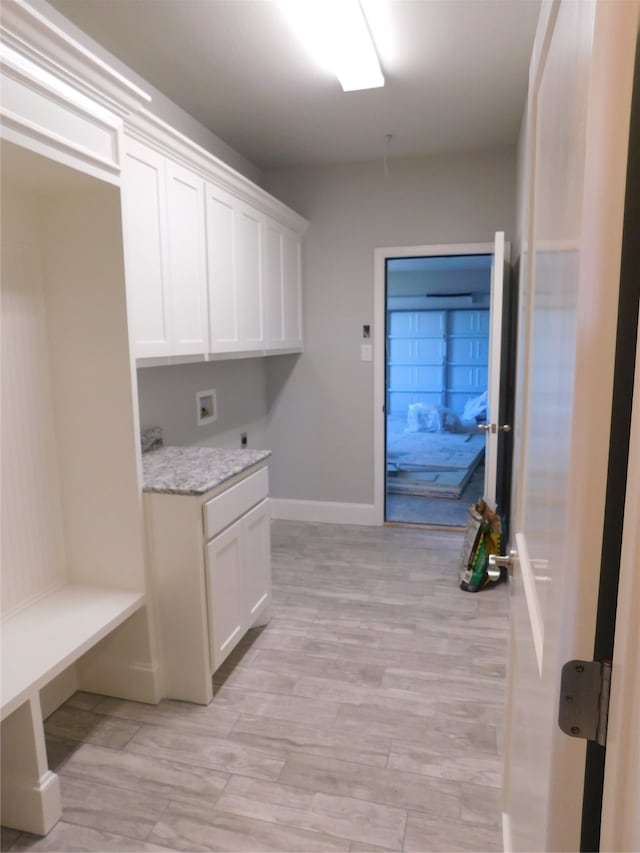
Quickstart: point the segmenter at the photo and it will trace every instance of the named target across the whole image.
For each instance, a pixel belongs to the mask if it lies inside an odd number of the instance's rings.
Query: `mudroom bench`
[[[1,628],[2,652],[1,738],[2,760],[2,824],[44,836],[62,816],[59,778],[48,768],[39,691],[145,605],[145,593],[97,587],[80,584],[65,584],[4,619]]]

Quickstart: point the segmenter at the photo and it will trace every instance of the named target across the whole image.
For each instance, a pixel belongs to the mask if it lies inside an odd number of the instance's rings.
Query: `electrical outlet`
[[[248,438],[247,433],[242,433],[240,437],[241,447],[246,448],[248,445]]]

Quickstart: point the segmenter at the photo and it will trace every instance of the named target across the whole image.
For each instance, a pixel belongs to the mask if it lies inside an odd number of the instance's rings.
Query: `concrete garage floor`
[[[483,496],[484,486],[484,464],[480,464],[476,469],[464,490],[460,499],[427,498],[418,496],[387,493],[386,498],[386,521],[398,523],[423,524],[441,526],[466,527],[468,507]]]

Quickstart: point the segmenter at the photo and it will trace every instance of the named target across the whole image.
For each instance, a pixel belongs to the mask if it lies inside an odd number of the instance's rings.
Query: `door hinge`
[[[558,723],[562,731],[569,736],[595,741],[605,747],[607,730],[611,676],[611,662],[571,660],[562,667]]]

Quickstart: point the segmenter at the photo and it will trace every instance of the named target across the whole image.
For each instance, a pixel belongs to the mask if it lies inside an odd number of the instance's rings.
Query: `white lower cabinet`
[[[270,597],[270,517],[268,500],[265,500],[208,543],[206,563],[210,653],[213,672],[219,667],[249,628],[256,624],[265,613]]]
[[[247,475],[240,474],[214,491],[201,496],[154,493],[145,493],[151,587],[157,618],[164,687],[163,695],[169,698],[206,704],[212,700],[212,675],[250,628],[267,623],[270,617],[271,588],[270,509],[268,494],[268,470],[265,466]]]
[[[270,553],[271,549],[270,530],[270,508],[269,501],[265,500],[246,515],[242,521],[245,571],[244,598],[244,609],[249,625],[256,624],[271,602],[271,572]]]
[[[207,544],[207,594],[209,621],[209,637],[212,668],[215,671],[242,637],[245,623],[243,588],[242,522],[238,521]]]

